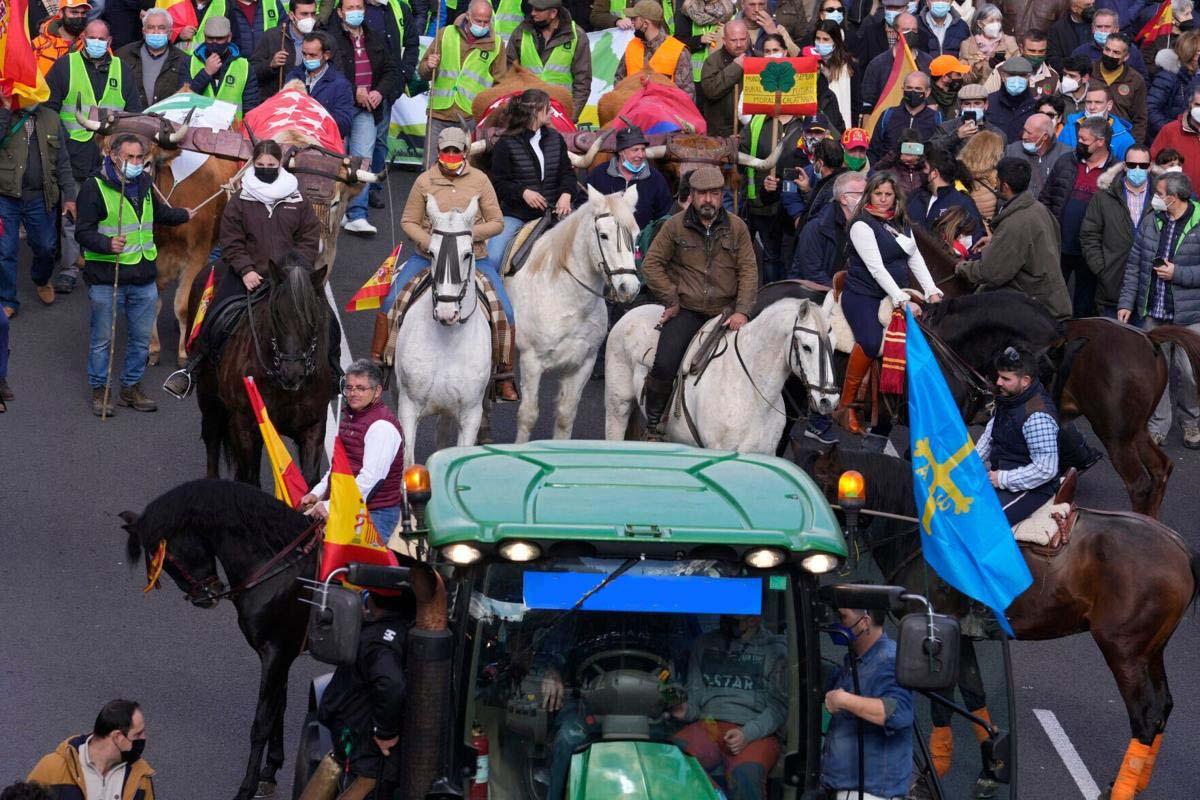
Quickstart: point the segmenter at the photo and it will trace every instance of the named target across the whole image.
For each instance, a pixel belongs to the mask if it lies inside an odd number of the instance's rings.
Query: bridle
[[[447,247],[447,243],[454,245],[459,237],[471,237],[473,233],[469,230],[452,232],[434,228],[432,233],[443,238],[438,250],[437,260],[432,273],[432,284],[430,289],[433,300],[430,310],[435,311],[437,303],[454,303],[459,309],[460,315],[457,324],[462,324],[474,313],[462,315],[462,305],[471,283],[463,273],[462,264],[456,246]],[[438,291],[443,279],[460,287],[456,294],[444,295]],[[474,258],[473,252],[468,258]]]
[[[564,263],[563,269],[573,280],[589,293],[603,300],[611,300],[610,289],[615,291],[615,285],[614,278],[621,275],[633,275],[641,279],[637,268],[625,268],[613,269],[609,263],[604,251],[602,234],[599,228],[600,220],[612,217],[618,232],[616,247],[618,252],[634,252],[634,245],[632,235],[614,216],[611,212],[603,212],[595,215],[593,222],[593,233],[597,246],[600,258],[599,264],[608,284],[600,291],[598,291],[582,281],[571,271],[568,265]]]
[[[253,311],[252,292],[247,291],[246,301],[248,322],[257,360],[267,376],[276,380],[286,389],[288,388],[280,376],[284,364],[301,363],[303,367],[303,378],[309,377],[316,368],[315,355],[318,342],[315,328],[313,329],[308,346],[302,353],[287,353],[282,351],[273,329],[269,343],[272,351],[272,358],[269,367],[264,359],[261,345],[254,322]]]
[[[798,375],[806,389],[828,394],[838,393],[841,389],[833,382],[832,361],[832,346],[827,332],[803,325],[799,322],[804,312],[800,311],[794,320],[791,332],[788,362],[791,372]],[[819,365],[818,381],[814,384],[809,378],[803,366],[796,335],[798,333],[811,334],[817,338]],[[797,421],[802,418],[798,413],[794,416],[788,414],[787,409],[779,409],[760,391],[741,354],[739,344],[740,329],[734,333],[734,349],[738,362],[751,385],[762,401],[775,412],[792,421]],[[784,394],[785,404],[788,395]]]

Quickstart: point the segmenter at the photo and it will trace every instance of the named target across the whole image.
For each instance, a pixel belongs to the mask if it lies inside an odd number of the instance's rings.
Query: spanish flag
[[[1152,42],[1160,36],[1169,35],[1172,30],[1173,23],[1172,0],[1164,0],[1154,16],[1135,37],[1136,41],[1144,43]]]
[[[194,7],[190,0],[156,0],[155,7],[166,10],[172,19],[172,27],[169,40],[174,43],[178,38],[182,29],[188,27],[198,28],[199,26]]]
[[[215,262],[210,269],[185,347],[189,351],[200,332],[207,310],[211,304],[215,291],[214,281],[215,271]]]
[[[903,97],[904,82],[908,75],[918,70],[916,63],[904,37],[898,35],[894,51],[893,63],[890,74],[878,102],[864,126],[868,133],[873,136],[876,125],[886,110],[899,105]]]
[[[398,245],[356,293],[350,298],[345,307],[346,312],[353,312],[380,308],[383,299],[389,292],[396,270],[396,264],[402,245]]]
[[[317,580],[324,581],[331,572],[351,562],[393,566],[398,563],[393,553],[387,548],[373,524],[352,471],[340,438],[335,438],[329,483],[329,513],[326,522],[321,564]]]
[[[0,94],[11,99],[13,110],[32,107],[49,99],[50,91],[43,76],[39,71],[37,61],[28,32],[27,22],[28,12],[28,0],[0,0]]]
[[[282,441],[268,415],[265,405],[252,376],[243,376],[244,384],[262,436],[271,465],[276,498],[295,508],[299,507],[299,502],[308,492],[309,488]]]

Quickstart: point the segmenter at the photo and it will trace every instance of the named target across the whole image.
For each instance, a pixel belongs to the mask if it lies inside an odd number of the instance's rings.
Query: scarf
[[[983,55],[990,58],[1002,41],[1003,36],[994,40],[987,37],[981,33],[974,36],[976,45],[981,53]]]
[[[141,176],[124,182],[124,195],[131,203],[137,206],[142,198],[141,183]],[[110,156],[106,156],[103,165],[104,178],[114,186],[118,187],[122,186],[122,178],[116,167],[115,163]]]
[[[866,211],[876,217],[883,220],[888,221],[892,220],[895,215],[895,208],[885,211],[874,207],[869,201],[865,206]]]
[[[241,198],[261,203],[267,208],[268,218],[272,216],[275,206],[284,201],[299,201],[303,199],[298,190],[298,182],[292,174],[281,167],[277,179],[272,183],[264,183],[256,177],[252,167],[242,176],[242,189],[240,194]]]
[[[884,335],[881,364],[879,389],[881,393],[893,395],[903,395],[905,385],[906,351],[906,314],[901,308],[895,308],[892,313],[890,323]]]

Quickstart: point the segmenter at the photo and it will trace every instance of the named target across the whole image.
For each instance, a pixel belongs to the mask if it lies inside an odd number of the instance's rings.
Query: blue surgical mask
[[[823,58],[828,57],[832,52],[834,48],[833,44],[829,42],[814,43],[814,49],[817,54]]]
[[[1025,152],[1031,154],[1037,154],[1039,145],[1037,143],[1033,143],[1022,141],[1022,147]]]
[[[309,72],[313,72],[317,71],[322,67],[324,63],[322,59],[304,59],[303,62],[305,69]]]
[[[1106,43],[1110,34],[1105,31],[1093,31],[1093,38],[1098,46],[1103,47]]]
[[[951,7],[949,2],[934,2],[930,4],[930,10],[933,17],[940,19],[947,17]]]
[[[842,11],[826,12],[825,19],[832,21],[839,25],[843,23],[844,19],[844,15]]]
[[[1005,88],[1008,93],[1013,96],[1019,95],[1026,91],[1028,84],[1028,79],[1023,76],[1008,76],[1005,81]]]
[[[1139,187],[1145,184],[1148,178],[1148,170],[1143,168],[1126,168],[1126,178],[1131,185]]]
[[[490,31],[490,26],[484,25],[483,26],[472,24],[470,26],[471,35],[477,38],[481,38],[488,35]]]
[[[634,174],[639,174],[646,168],[646,162],[642,162],[641,164],[636,166],[627,160],[622,160],[622,167],[626,170]]]
[[[839,646],[850,646],[857,638],[857,636],[850,627],[837,623],[825,629],[825,631],[833,644]]]
[[[88,57],[94,59],[98,59],[102,57],[107,53],[108,47],[108,42],[104,39],[97,39],[89,38],[85,40],[85,52]]]
[[[901,11],[894,9],[885,9],[884,14],[884,18],[887,25],[894,27],[895,21]]]
[[[358,27],[362,25],[365,17],[365,12],[362,10],[355,10],[351,11],[346,11],[344,17],[346,24],[351,27]]]
[[[168,43],[169,35],[162,33],[149,33],[144,36],[145,43],[150,49],[157,50],[165,48]]]
[[[128,180],[133,180],[138,178],[143,172],[143,165],[126,162],[123,167],[124,176]]]

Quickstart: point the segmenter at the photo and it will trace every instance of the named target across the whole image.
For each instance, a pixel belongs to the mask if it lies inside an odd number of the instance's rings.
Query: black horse
[[[140,515],[127,510],[121,514],[128,535],[127,552],[131,567],[144,555],[149,580],[156,583],[158,564],[196,607],[211,608],[228,596],[237,608],[239,626],[245,638],[261,659],[261,674],[248,763],[236,800],[274,793],[276,773],[284,761],[283,730],[290,665],[302,651],[308,615],[306,606],[300,602],[300,585],[296,578],[315,576],[319,556],[320,528],[313,521],[262,491],[246,484],[219,480],[196,480],[176,487],[151,502]],[[231,588],[226,589],[218,572],[218,561]]]

